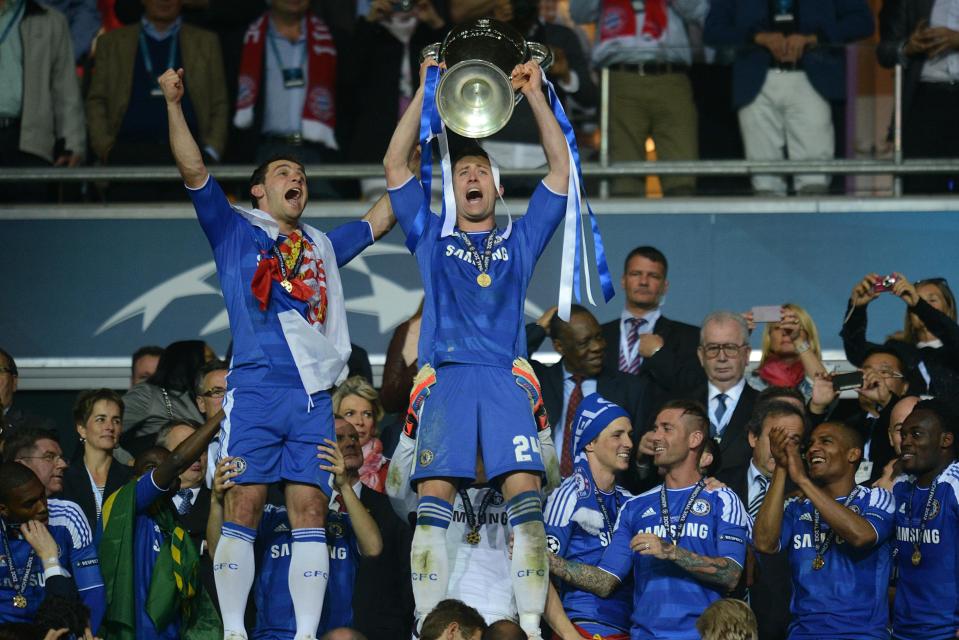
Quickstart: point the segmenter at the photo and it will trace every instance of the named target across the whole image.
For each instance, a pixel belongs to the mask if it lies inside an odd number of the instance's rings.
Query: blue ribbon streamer
[[[574,160],[575,168],[579,177],[581,193],[587,207],[593,239],[598,274],[605,301],[609,302],[615,294],[612,280],[607,261],[606,254],[597,219],[590,205],[585,192],[580,156],[573,128],[564,110],[552,83],[546,80],[550,105],[570,148]],[[581,253],[583,249],[582,244],[579,240],[582,236],[581,206],[579,200],[580,194],[576,194],[577,232],[576,250],[574,256],[574,289],[576,300],[580,302],[580,276],[582,257]],[[568,195],[573,198],[573,193]]]
[[[425,229],[431,211],[432,151],[430,143],[434,136],[442,131],[442,125],[436,105],[435,97],[440,75],[440,66],[432,66],[427,71],[420,121],[420,131],[419,138],[421,153],[421,185],[423,189],[423,201],[406,238],[406,247],[413,254]]]

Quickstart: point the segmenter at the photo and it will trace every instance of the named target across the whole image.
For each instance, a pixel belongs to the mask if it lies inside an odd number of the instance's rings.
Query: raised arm
[[[389,232],[397,222],[393,212],[388,194],[383,194],[374,204],[368,212],[363,216],[362,220],[367,221],[371,227],[374,241],[378,240]]]
[[[364,557],[377,557],[382,553],[383,547],[382,535],[376,523],[353,489],[351,478],[347,472],[343,455],[335,441],[325,438],[326,445],[318,445],[319,452],[317,457],[327,462],[319,468],[332,473],[334,480],[334,487],[341,494],[345,508],[350,517],[351,523],[356,536],[359,550]]]
[[[787,433],[782,429],[774,426],[770,436],[771,452],[776,462],[772,481],[769,485],[753,527],[753,546],[760,552],[769,554],[776,553],[779,549],[784,513],[785,489],[788,461],[786,450]]]
[[[565,559],[550,553],[548,555],[551,574],[564,581],[578,588],[595,594],[604,598],[609,596],[620,584],[619,578],[612,574],[597,567]]]
[[[195,189],[201,187],[207,179],[208,172],[204,164],[200,150],[187,125],[181,103],[185,91],[183,79],[184,71],[181,67],[177,70],[169,69],[157,79],[166,99],[171,149],[179,171],[187,187]]]
[[[179,475],[198,460],[220,428],[220,424],[225,415],[222,408],[174,449],[153,472],[153,481],[159,488],[168,488]]]
[[[566,193],[570,171],[569,154],[565,137],[542,90],[542,73],[539,64],[534,61],[515,66],[512,73],[513,88],[519,88],[529,103],[537,125],[541,141],[549,167],[549,171],[543,182],[555,193]]]
[[[430,66],[438,66],[434,58],[428,58],[420,65],[420,84],[409,105],[398,123],[391,139],[383,161],[388,188],[393,188],[401,186],[408,181],[413,174],[408,165],[411,156],[418,143],[420,119],[423,106],[426,73]]]

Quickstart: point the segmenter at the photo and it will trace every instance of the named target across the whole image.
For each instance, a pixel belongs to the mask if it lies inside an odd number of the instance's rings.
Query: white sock
[[[327,547],[325,530],[321,528],[300,528],[291,530],[293,541],[291,546],[290,567],[288,579],[290,594],[294,609],[296,628],[295,640],[311,640],[315,638],[320,622],[329,574],[329,553]]]
[[[439,498],[425,496],[419,499],[417,510],[417,522],[412,542],[411,558],[412,587],[414,596],[416,617],[419,625],[438,603],[446,597],[449,580],[449,565],[446,542],[446,533],[452,519],[452,504]]]
[[[549,575],[546,551],[546,540],[541,500],[537,491],[528,491],[513,497],[506,506],[514,538],[511,565],[511,575],[513,590],[519,616],[519,623],[524,632],[531,638],[541,638],[540,621],[545,608]]]
[[[221,537],[214,555],[214,578],[222,616],[225,638],[248,638],[243,621],[248,597],[254,581],[255,567],[254,539],[256,534],[255,530],[234,523],[226,522],[221,527]]]

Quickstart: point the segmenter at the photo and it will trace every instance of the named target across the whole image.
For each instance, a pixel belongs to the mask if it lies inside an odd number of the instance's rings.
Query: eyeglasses
[[[885,379],[900,379],[905,378],[903,374],[897,371],[887,368],[862,367],[863,372],[869,371],[873,372]]]
[[[214,387],[200,394],[201,396],[209,398],[221,398],[226,394],[227,389],[220,387]]]
[[[709,360],[719,356],[720,350],[724,353],[726,357],[732,358],[737,356],[742,348],[746,346],[745,344],[735,344],[731,343],[721,344],[713,343],[699,346]]]
[[[22,456],[16,459],[18,460],[37,459],[50,463],[54,463],[59,460],[66,464],[68,462],[63,455],[50,452],[45,454],[41,456]]]

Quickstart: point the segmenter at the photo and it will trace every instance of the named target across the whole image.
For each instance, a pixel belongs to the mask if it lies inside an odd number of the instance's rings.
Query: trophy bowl
[[[433,57],[446,65],[446,71],[441,77],[436,94],[437,110],[446,127],[459,135],[471,138],[482,138],[494,134],[505,126],[522,94],[513,90],[510,76],[515,65],[534,59],[546,70],[553,61],[550,49],[539,43],[527,42],[517,30],[508,24],[492,19],[484,18],[453,28],[442,43],[433,43],[422,50],[421,58]]]

